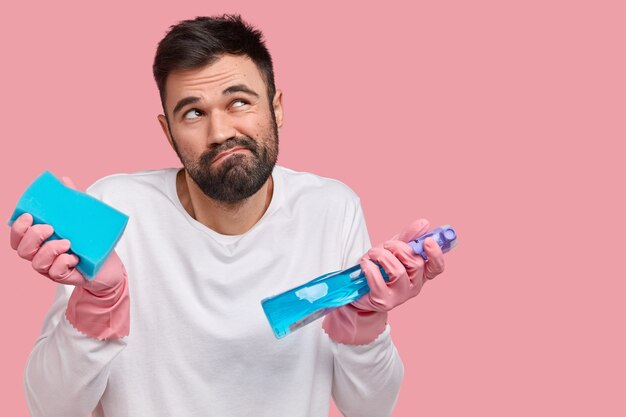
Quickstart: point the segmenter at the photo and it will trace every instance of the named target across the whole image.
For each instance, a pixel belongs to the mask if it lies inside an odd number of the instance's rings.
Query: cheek
[[[178,155],[182,160],[190,162],[198,159],[200,155],[200,151],[193,146],[190,142],[183,137],[175,135],[177,134],[173,132],[173,139],[175,146],[175,150]]]
[[[176,139],[180,142],[184,140],[188,142],[200,136],[202,130],[201,123],[195,123],[197,124],[187,126],[180,124],[175,125],[171,127],[171,132],[175,139]]]
[[[261,110],[258,112],[248,113],[237,119],[235,126],[240,133],[254,138],[262,137],[267,131],[271,129],[272,119],[271,114],[266,110]]]
[[[255,117],[254,118],[250,117],[251,118],[242,118],[237,121],[234,126],[239,135],[244,135],[253,138],[258,138],[263,130],[263,121]]]
[[[198,152],[197,151],[205,142],[203,139],[202,130],[198,125],[191,127],[187,127],[173,126],[171,132],[173,139],[176,143],[179,150],[188,152],[193,151]]]

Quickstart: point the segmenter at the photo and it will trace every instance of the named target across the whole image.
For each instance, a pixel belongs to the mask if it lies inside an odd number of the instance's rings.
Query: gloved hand
[[[371,291],[355,302],[338,308],[324,317],[323,328],[332,340],[339,343],[355,345],[363,345],[373,342],[384,330],[387,323],[388,311],[405,302],[418,294],[426,281],[434,278],[444,271],[444,260],[442,251],[433,238],[427,238],[424,243],[424,248],[428,261],[424,261],[421,256],[415,254],[407,243],[428,232],[430,225],[426,219],[421,219],[412,223],[401,232],[382,244],[372,248],[360,259],[359,264],[365,275]],[[386,283],[378,267],[374,262],[382,266],[390,280]]]
[[[16,250],[20,257],[32,262],[32,266],[36,271],[55,282],[75,286],[68,302],[66,317],[73,326],[85,335],[102,340],[125,337],[129,334],[130,322],[130,302],[125,267],[114,250],[93,280],[87,281],[75,267],[79,261],[77,255],[66,253],[72,243],[66,239],[51,240],[44,243],[54,232],[53,227],[47,224],[33,225],[33,216],[25,212],[13,222],[10,233],[11,247]],[[65,185],[76,188],[69,178],[63,178]]]

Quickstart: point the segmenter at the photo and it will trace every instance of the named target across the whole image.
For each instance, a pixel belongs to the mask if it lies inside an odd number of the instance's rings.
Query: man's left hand
[[[330,338],[339,343],[358,345],[368,344],[384,331],[387,323],[387,312],[419,294],[425,282],[444,272],[444,260],[442,251],[433,238],[427,238],[424,243],[424,248],[428,261],[424,261],[420,255],[416,255],[407,243],[427,233],[431,224],[424,218],[412,223],[400,233],[387,241],[370,249],[359,261],[371,291],[353,303],[335,309],[324,318],[323,327]],[[389,278],[389,282],[385,281],[377,264],[383,267]]]
[[[371,291],[352,304],[360,310],[383,312],[388,311],[416,296],[421,290],[426,281],[433,279],[444,271],[444,257],[441,249],[433,238],[427,238],[424,242],[424,248],[428,261],[424,261],[420,255],[416,255],[407,243],[428,232],[430,225],[426,219],[420,219],[408,226],[404,231],[385,242],[370,249],[359,261]],[[376,264],[382,266],[389,278],[388,283],[384,280],[379,268]]]

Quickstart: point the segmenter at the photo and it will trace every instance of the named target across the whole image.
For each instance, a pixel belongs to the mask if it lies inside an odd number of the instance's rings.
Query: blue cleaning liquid
[[[266,298],[260,302],[276,338],[282,338],[294,331],[326,315],[334,309],[355,301],[370,291],[365,275],[358,264],[347,269],[329,273],[316,278],[302,285],[274,296]],[[431,237],[438,243],[444,253],[453,248],[457,242],[456,232],[447,225],[435,229],[428,233],[409,243],[414,252],[427,260],[426,255],[423,250],[423,243],[426,238]],[[388,281],[389,277],[381,266],[380,269],[383,278]]]

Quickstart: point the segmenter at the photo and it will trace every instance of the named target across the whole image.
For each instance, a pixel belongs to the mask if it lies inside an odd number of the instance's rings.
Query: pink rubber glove
[[[113,251],[94,279],[88,282],[75,267],[80,260],[76,255],[66,253],[70,247],[70,241],[65,239],[45,241],[53,234],[53,226],[46,224],[33,225],[32,215],[24,213],[14,221],[10,233],[11,247],[16,250],[20,257],[32,262],[32,266],[36,271],[55,282],[75,286],[68,302],[66,317],[73,326],[85,335],[102,340],[125,337],[129,334],[130,322],[130,302],[125,268],[117,254]],[[72,188],[76,188],[69,178],[63,178],[63,183]]]
[[[426,219],[421,219],[414,222],[393,238],[372,248],[360,259],[359,263],[365,275],[371,291],[355,302],[334,310],[324,317],[323,328],[332,340],[339,343],[354,345],[362,345],[372,343],[384,330],[387,323],[388,311],[416,296],[420,291],[426,281],[434,278],[444,271],[444,260],[442,250],[432,238],[425,239],[424,249],[429,261],[425,262],[421,256],[415,254],[407,243],[428,232],[430,225]],[[375,262],[384,268],[390,280],[386,283]]]

